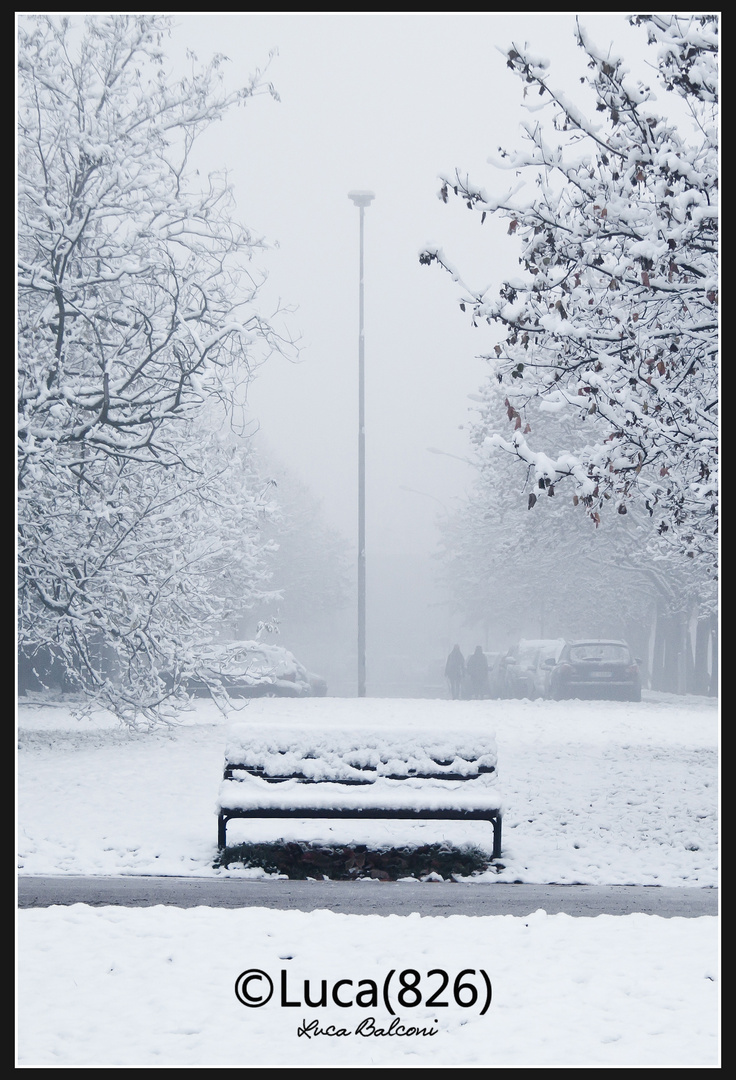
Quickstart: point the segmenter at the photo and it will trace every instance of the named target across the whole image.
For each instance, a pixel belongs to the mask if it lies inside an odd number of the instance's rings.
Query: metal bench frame
[[[227,823],[234,819],[259,819],[274,818],[382,820],[388,819],[423,820],[474,820],[491,822],[493,830],[492,860],[501,858],[502,809],[436,809],[419,806],[408,808],[386,808],[379,806],[353,807],[258,807],[237,808],[220,805],[218,817],[218,848],[221,852],[226,846]],[[278,776],[265,775],[262,767],[247,764],[226,762],[222,779],[238,781],[233,772],[241,772],[277,783],[295,779],[305,784],[317,784],[321,782],[310,779],[298,773]],[[470,780],[478,777],[438,770],[437,772],[386,777],[393,780],[418,779]],[[329,781],[349,786],[372,784],[370,780],[343,779]],[[481,767],[478,772],[491,772],[495,770]]]

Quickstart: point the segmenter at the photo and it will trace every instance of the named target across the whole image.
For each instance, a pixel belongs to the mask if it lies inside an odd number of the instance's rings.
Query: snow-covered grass
[[[389,742],[396,728],[416,729],[418,736],[451,734],[457,728],[495,735],[498,752],[498,791],[505,806],[503,871],[488,873],[488,881],[709,886],[717,884],[717,709],[712,699],[658,698],[637,704],[613,702],[469,701],[370,699],[256,699],[233,718],[254,725],[330,726],[355,731],[385,727]],[[81,722],[59,707],[20,707],[19,864],[25,873],[213,875],[216,834],[215,809],[229,727],[213,704],[199,700],[176,732],[130,737],[102,714]],[[228,842],[284,837],[387,842],[451,840],[490,844],[491,830],[487,824],[379,822],[233,823],[228,826]]]
[[[246,909],[100,908],[78,905],[18,912],[18,1066],[23,1067],[299,1067],[396,1065],[400,1067],[718,1067],[718,920],[635,915],[586,919],[560,915],[466,917],[367,916]],[[415,728],[419,736],[469,730],[497,736],[499,792],[505,807],[502,871],[482,875],[489,888],[503,881],[708,887],[717,884],[718,710],[713,700],[646,694],[643,703],[354,699],[256,699],[234,718],[249,724],[333,726],[342,730]],[[257,870],[215,870],[216,803],[228,726],[213,706],[200,701],[174,732],[130,737],[102,713],[80,721],[58,705],[19,706],[18,862],[24,874],[156,874],[253,878]],[[479,823],[290,822],[230,823],[227,840],[289,838],[395,844],[444,840],[490,845],[490,827]],[[255,967],[273,977],[277,992],[264,1008],[245,1008],[233,991],[238,974]],[[391,1026],[381,987],[394,970],[389,997],[404,1027],[421,1027],[425,1034],[381,1036],[367,1032]],[[419,971],[422,1003],[409,990],[398,1000],[401,972]],[[424,1004],[441,979],[432,969],[447,972],[446,1006]],[[318,999],[325,979],[329,1002],[324,1008],[305,1004],[304,979]],[[482,1016],[483,969],[493,987],[492,1003]],[[314,1035],[312,1021],[350,1032],[344,1035]],[[340,1007],[329,996],[334,983],[351,978],[336,993],[354,1004]],[[301,1005],[279,1004],[280,971],[287,971],[286,997]],[[462,980],[477,982],[478,1004],[461,1004],[473,996]],[[355,1003],[361,979],[366,1005]],[[367,987],[378,986],[375,1006]]]

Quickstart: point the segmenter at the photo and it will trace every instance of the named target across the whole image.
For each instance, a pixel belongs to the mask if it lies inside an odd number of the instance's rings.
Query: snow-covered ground
[[[18,1066],[23,1067],[299,1067],[396,1065],[400,1067],[719,1067],[719,932],[716,918],[672,919],[643,915],[586,919],[537,912],[528,918],[411,915],[411,890],[433,886],[407,882],[407,915],[381,917],[250,909],[94,908],[81,905],[18,912]],[[258,725],[413,728],[420,734],[464,730],[496,734],[500,793],[505,807],[503,870],[482,875],[489,888],[502,881],[709,887],[717,884],[718,710],[714,700],[646,694],[643,703],[350,699],[254,699],[235,719]],[[175,732],[130,737],[102,713],[81,721],[59,705],[19,706],[18,865],[24,874],[145,874],[259,876],[258,870],[214,870],[217,793],[228,726],[212,705],[200,701]],[[251,839],[286,837],[393,844],[446,840],[489,845],[489,826],[452,823],[277,823],[248,825]],[[233,989],[239,974],[254,967],[274,980],[275,994],[262,1008],[244,1006]],[[326,979],[328,1005],[308,1005],[303,980],[316,1001]],[[227,839],[232,843],[245,823],[231,822]],[[355,882],[355,888],[382,888],[378,882]],[[444,976],[448,987],[429,1005]],[[316,1026],[347,1034],[315,1034]],[[254,993],[267,983],[247,983]]]

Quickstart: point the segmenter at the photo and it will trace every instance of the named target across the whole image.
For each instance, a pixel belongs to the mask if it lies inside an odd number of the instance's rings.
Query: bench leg
[[[499,859],[501,856],[501,841],[502,823],[500,815],[491,819],[494,837],[493,846],[492,859]]]
[[[222,813],[218,817],[218,848],[221,852],[226,846],[226,831],[227,819]]]

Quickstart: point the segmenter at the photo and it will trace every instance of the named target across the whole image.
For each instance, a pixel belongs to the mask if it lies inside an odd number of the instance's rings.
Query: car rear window
[[[592,661],[615,662],[622,663],[629,662],[630,658],[629,650],[625,646],[612,643],[586,643],[572,646],[570,650],[570,660],[574,662],[588,660]]]

